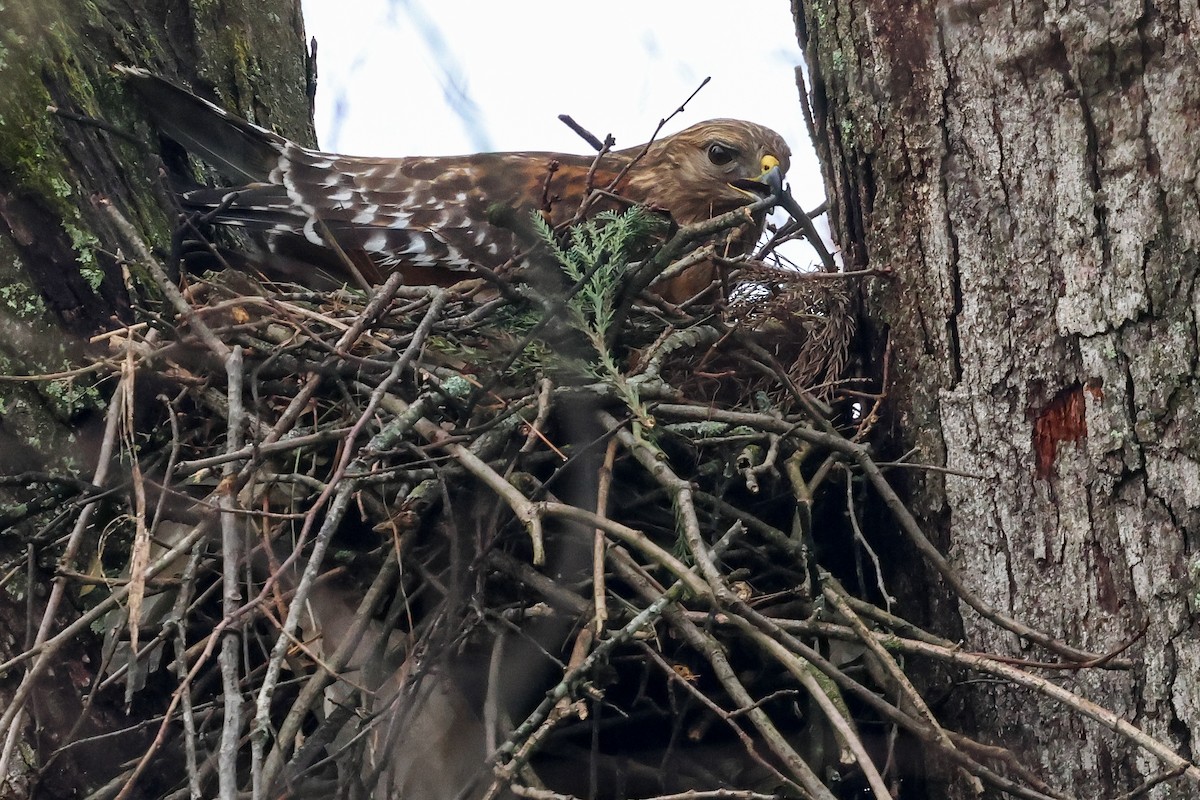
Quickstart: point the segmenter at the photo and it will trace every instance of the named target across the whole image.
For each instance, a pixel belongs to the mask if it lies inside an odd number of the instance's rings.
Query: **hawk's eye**
[[[727,164],[733,160],[737,154],[735,150],[719,143],[712,143],[708,149],[708,157],[711,163],[719,166]]]

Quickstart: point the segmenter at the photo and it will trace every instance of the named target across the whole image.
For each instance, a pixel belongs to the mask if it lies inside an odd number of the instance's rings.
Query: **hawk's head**
[[[785,174],[790,164],[790,150],[780,135],[765,127],[745,121],[730,119],[717,119],[703,122],[653,143],[642,160],[630,174],[628,194],[641,202],[668,209],[677,223],[684,225],[703,220],[749,203],[769,193],[769,187],[757,180],[775,166]],[[640,148],[633,148],[623,152],[633,157]]]

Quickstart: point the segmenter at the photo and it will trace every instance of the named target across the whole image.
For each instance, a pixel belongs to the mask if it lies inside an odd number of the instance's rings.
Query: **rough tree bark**
[[[194,2],[171,0],[0,2],[0,375],[53,374],[79,365],[88,337],[126,317],[131,302],[117,254],[133,252],[130,242],[96,204],[107,199],[162,256],[170,250],[171,227],[154,160],[132,140],[149,140],[144,110],[109,67],[116,62],[143,66],[198,87],[248,117],[301,141],[313,141],[313,130],[304,81],[306,54],[299,0]],[[33,470],[90,476],[106,398],[84,377],[79,381],[0,382],[0,473],[7,475]],[[22,774],[43,764],[60,736],[74,724],[98,665],[82,660],[82,648],[45,678],[32,706],[36,726],[28,723],[3,796],[20,798],[28,788]],[[54,568],[46,561],[27,574],[6,574],[0,597],[0,662],[25,648]],[[42,788],[49,795],[66,796],[108,779],[121,758],[108,747],[98,745],[76,749],[58,759]],[[12,526],[23,510],[11,504],[18,495],[0,495],[0,561],[11,565],[35,531]],[[0,677],[0,708],[4,707],[22,675],[17,669]],[[77,119],[81,116],[107,121],[131,138]],[[101,708],[94,715],[100,725],[109,713]]]
[[[1126,2],[1076,4],[812,0],[794,4],[799,35],[808,60],[814,122],[838,235],[848,265],[894,269],[894,280],[878,283],[862,298],[871,320],[865,340],[878,365],[891,345],[886,435],[895,454],[915,447],[921,462],[952,468],[952,473],[913,471],[908,486],[914,506],[972,588],[995,606],[1075,645],[1104,653],[1130,643],[1135,670],[1056,674],[1056,679],[1120,713],[1190,758],[1200,726],[1200,641],[1195,630],[1200,524],[1200,443],[1197,439],[1197,275],[1200,268],[1197,139],[1200,122],[1200,60],[1196,3]],[[983,737],[1014,747],[1051,782],[1074,797],[1112,796],[1132,789],[1163,768],[1092,724],[1018,688],[994,683],[941,689],[964,699]],[[968,609],[945,605],[943,596],[928,609],[950,631],[961,629],[968,647],[1036,659],[1049,656],[984,623]],[[1149,797],[1193,797],[1194,786],[1176,782],[1154,788]]]

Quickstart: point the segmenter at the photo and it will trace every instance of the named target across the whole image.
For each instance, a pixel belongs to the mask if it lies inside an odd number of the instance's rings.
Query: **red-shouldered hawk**
[[[118,68],[146,99],[160,131],[243,187],[199,189],[181,194],[185,206],[211,212],[211,220],[264,235],[272,251],[290,253],[327,247],[331,235],[369,280],[379,282],[384,274],[400,269],[409,283],[447,285],[461,279],[474,263],[493,268],[513,257],[521,247],[511,229],[495,224],[500,217],[546,210],[553,225],[572,219],[591,188],[607,188],[627,169],[611,190],[625,200],[666,211],[678,225],[688,225],[746,205],[771,191],[760,179],[774,168],[786,173],[791,153],[783,139],[770,128],[734,119],[711,119],[654,142],[605,154],[589,180],[596,156],[539,152],[486,153],[460,156],[385,158],[347,156],[308,149],[233,115],[171,83],[140,69]],[[668,299],[681,300],[709,284],[713,269],[702,267],[680,276],[662,292]],[[761,232],[761,219],[732,240],[730,256],[749,250]],[[611,201],[592,208],[614,207]]]

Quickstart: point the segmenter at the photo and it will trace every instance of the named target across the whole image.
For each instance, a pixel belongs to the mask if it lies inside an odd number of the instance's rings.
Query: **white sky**
[[[612,0],[604,4],[562,0],[303,0],[307,32],[318,39],[317,129],[322,149],[358,155],[437,155],[489,150],[544,150],[587,153],[591,148],[556,118],[564,112],[601,138],[611,132],[621,148],[645,142],[661,118],[668,115],[709,75],[713,79],[664,130],[666,134],[713,117],[737,117],[767,125],[782,134],[794,151],[789,179],[794,196],[807,209],[823,201],[819,171],[807,137],[798,98],[795,69],[802,61],[787,0]]]

